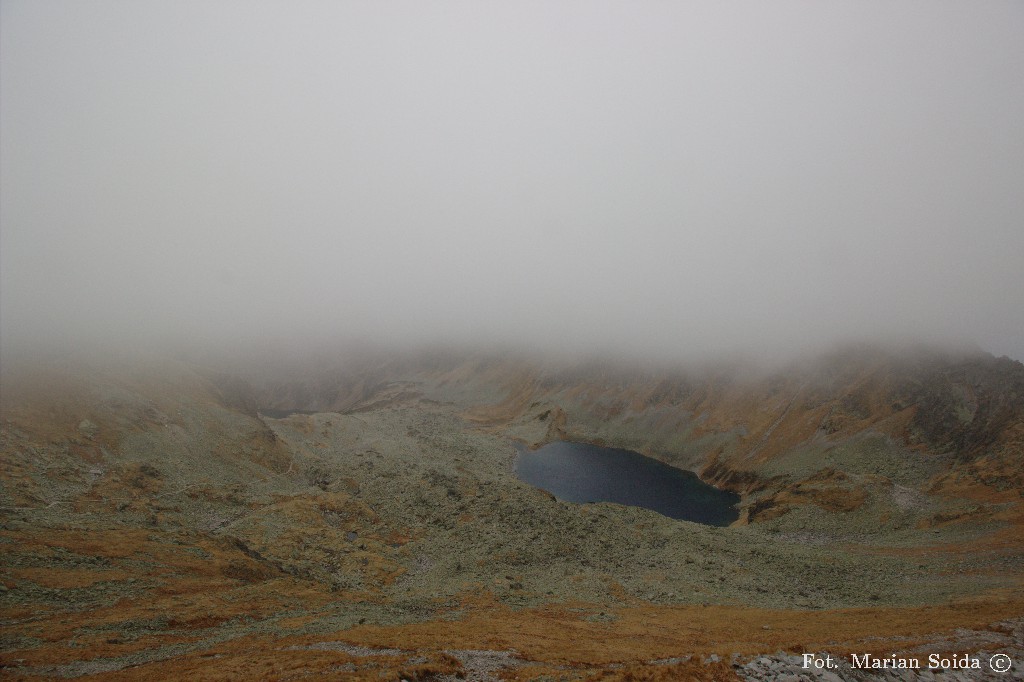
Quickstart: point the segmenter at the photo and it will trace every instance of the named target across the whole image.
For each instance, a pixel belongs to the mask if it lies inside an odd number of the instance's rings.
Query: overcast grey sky
[[[341,2],[5,0],[0,5],[0,328],[5,342],[114,339],[146,343],[158,339],[229,343],[259,337],[354,335],[391,339],[504,341],[568,349],[606,347],[661,353],[800,350],[846,338],[975,342],[987,350],[1024,360],[1024,2],[895,2]]]

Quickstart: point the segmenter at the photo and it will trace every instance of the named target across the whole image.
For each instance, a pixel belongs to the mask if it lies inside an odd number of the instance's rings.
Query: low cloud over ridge
[[[13,0],[2,5],[0,72],[2,195],[0,230],[0,331],[5,348],[52,343],[233,345],[247,339],[364,338],[403,344],[459,342],[666,356],[732,352],[778,354],[850,339],[970,343],[1024,360],[1024,166],[1023,7],[1018,3],[764,4],[442,3],[41,3]]]

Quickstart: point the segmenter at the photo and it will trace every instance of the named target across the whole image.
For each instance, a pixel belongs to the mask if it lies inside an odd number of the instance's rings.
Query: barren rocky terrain
[[[925,353],[898,356],[860,349],[771,375],[710,368],[691,374],[596,365],[553,368],[519,359],[428,357],[339,363],[337,371],[277,374],[262,370],[225,372],[194,364],[154,359],[114,365],[48,364],[4,369],[0,451],[2,674],[13,679],[96,676],[106,679],[587,679],[881,679],[849,668],[818,672],[800,667],[801,653],[874,654],[985,653],[986,670],[944,671],[942,679],[985,679],[989,655],[1001,652],[1024,664],[1021,507],[1024,430],[1024,366],[1005,359]],[[717,529],[615,504],[568,504],[517,480],[515,450],[558,439],[628,447],[689,470],[742,495],[740,523]]]

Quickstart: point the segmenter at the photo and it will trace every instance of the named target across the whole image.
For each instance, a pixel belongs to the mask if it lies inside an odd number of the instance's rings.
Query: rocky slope
[[[601,443],[637,450],[682,468],[694,470],[713,483],[745,494],[751,521],[781,515],[803,503],[851,512],[873,493],[887,488],[898,508],[918,497],[906,490],[939,491],[976,500],[969,505],[995,514],[1024,487],[1024,364],[980,353],[956,355],[923,348],[893,354],[870,348],[855,348],[820,358],[814,363],[767,372],[726,367],[686,373],[621,368],[604,364],[546,371],[533,365],[484,358],[396,371],[391,379],[432,398],[462,406],[468,418],[534,444],[560,438]]]
[[[1021,365],[989,357],[895,356],[863,351],[801,369],[760,376],[716,368],[688,375],[597,365],[557,369],[519,360],[436,356],[368,361],[287,381],[162,361],[110,366],[5,367],[0,405],[0,528],[4,673],[16,679],[101,673],[108,679],[209,678],[445,679],[449,676],[567,679],[732,679],[774,675],[772,664],[752,664],[757,654],[913,650],[967,646],[959,626],[1019,648],[1014,624],[1021,618]],[[713,529],[618,505],[568,505],[516,480],[513,442],[541,443],[556,437],[602,442],[642,450],[743,492],[747,525]],[[271,408],[312,412],[271,419]]]

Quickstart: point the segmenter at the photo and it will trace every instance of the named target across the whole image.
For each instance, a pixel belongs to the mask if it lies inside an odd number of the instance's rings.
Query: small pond
[[[579,503],[610,502],[650,509],[669,517],[715,526],[727,526],[738,518],[739,495],[717,489],[701,481],[696,474],[675,468],[633,451],[601,447],[582,443],[554,442],[533,451],[521,449],[517,460],[516,473],[520,480],[550,492],[560,500]]]

